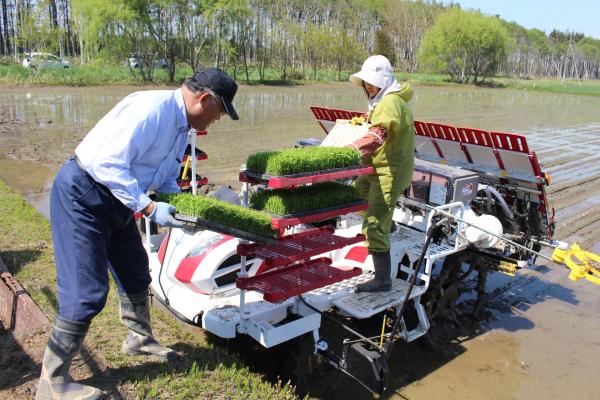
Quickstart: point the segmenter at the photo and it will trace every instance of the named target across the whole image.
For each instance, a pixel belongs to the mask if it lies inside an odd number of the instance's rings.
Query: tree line
[[[339,80],[343,72],[356,70],[368,54],[385,54],[394,64],[397,71],[417,72],[430,71],[447,73],[454,81],[480,83],[494,74],[526,78],[548,77],[594,79],[600,78],[600,41],[579,33],[554,31],[547,35],[538,29],[526,29],[517,24],[473,11],[463,11],[458,4],[434,1],[383,0],[41,0],[0,0],[0,54],[18,60],[25,52],[47,51],[78,59],[81,64],[123,64],[131,54],[137,57],[142,67],[139,72],[144,80],[153,80],[155,60],[166,59],[171,80],[175,75],[175,68],[181,64],[196,68],[207,65],[231,69],[238,79],[249,79],[249,70],[258,71],[259,79],[264,79],[267,70],[275,70],[281,79],[316,79],[318,70],[335,71]]]

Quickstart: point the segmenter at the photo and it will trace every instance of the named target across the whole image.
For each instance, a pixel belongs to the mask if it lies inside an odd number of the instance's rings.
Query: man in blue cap
[[[174,351],[159,344],[152,335],[148,297],[150,279],[148,260],[134,217],[134,212],[140,212],[159,225],[166,227],[177,227],[181,225],[174,217],[174,206],[150,200],[149,192],[166,193],[179,191],[176,181],[190,129],[203,131],[225,114],[235,120],[239,119],[232,103],[238,85],[224,72],[214,67],[198,71],[175,90],[159,90],[136,92],[126,97],[102,118],[77,147],[73,156],[65,162],[57,174],[51,192],[50,211],[57,275],[59,309],[45,353],[36,399],[99,399],[104,395],[99,389],[73,382],[69,374],[70,362],[79,350],[91,321],[105,306],[109,289],[108,271],[112,274],[119,290],[121,319],[130,331],[122,346],[122,352],[132,355],[146,355],[163,360],[172,360],[177,356]]]

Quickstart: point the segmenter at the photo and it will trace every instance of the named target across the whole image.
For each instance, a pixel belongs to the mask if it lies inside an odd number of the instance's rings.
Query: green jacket
[[[376,106],[369,115],[369,127],[380,126],[386,129],[387,135],[383,145],[376,150],[370,160],[366,160],[367,165],[372,165],[376,172],[371,176],[377,179],[384,192],[400,192],[407,188],[411,183],[414,164],[414,127],[413,114],[408,104],[413,95],[413,91],[409,84],[403,84],[400,91],[387,94]]]

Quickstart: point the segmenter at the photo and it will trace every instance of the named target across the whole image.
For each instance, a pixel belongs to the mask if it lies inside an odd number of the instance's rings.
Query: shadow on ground
[[[33,247],[33,248],[17,250],[0,251],[0,257],[6,264],[8,268],[13,275],[17,275],[21,270],[23,268],[30,263],[35,261],[43,254],[42,249],[37,247]],[[40,244],[40,246],[45,246],[45,244]]]
[[[27,354],[11,332],[3,329],[0,324],[0,359],[0,387],[0,391],[22,385],[27,382],[38,377],[40,368],[38,364]],[[45,341],[45,337],[39,340]]]
[[[115,400],[140,398],[138,393],[133,392],[129,393],[123,391],[123,386],[129,384],[129,390],[134,391],[137,382],[151,381],[161,375],[176,375],[186,376],[194,366],[209,373],[220,366],[227,367],[233,367],[240,364],[236,358],[223,353],[219,348],[214,350],[184,342],[180,342],[170,346],[182,355],[176,361],[165,363],[145,358],[141,356],[131,358],[132,362],[140,362],[139,364],[105,368],[104,372],[98,368],[91,377],[80,381],[81,383],[97,387],[109,394]],[[176,398],[177,393],[171,393]]]

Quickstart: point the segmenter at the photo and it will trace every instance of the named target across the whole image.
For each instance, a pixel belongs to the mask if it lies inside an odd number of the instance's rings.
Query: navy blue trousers
[[[110,271],[121,293],[131,294],[146,291],[151,280],[148,267],[148,259],[132,211],[115,198],[106,187],[95,182],[90,175],[80,168],[75,159],[71,158],[64,163],[57,174],[52,187],[50,202],[50,215],[57,273],[59,316],[72,321],[88,322],[101,311],[106,303],[109,287],[108,271]]]

